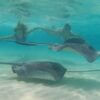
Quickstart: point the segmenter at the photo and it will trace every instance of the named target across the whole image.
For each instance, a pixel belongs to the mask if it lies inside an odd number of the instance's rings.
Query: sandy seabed
[[[56,82],[48,80],[37,79],[25,80],[20,80],[12,71],[10,66],[6,65],[0,65],[0,100],[100,100],[100,72],[82,73],[68,73],[67,71],[64,77],[61,82]],[[51,52],[46,50],[43,54],[43,51],[41,55],[45,55],[39,58],[40,54],[38,52],[39,56],[37,56],[34,54],[33,53],[34,57],[31,59],[35,60],[34,59],[51,60],[62,63],[65,67],[67,66],[69,70],[74,70],[90,69],[99,68],[100,63],[99,62],[100,59],[99,59],[95,62],[91,64],[88,63],[82,58],[80,59],[80,63],[79,61],[71,60],[71,55],[66,58],[64,53],[60,53],[58,54],[54,52]],[[14,56],[11,60],[11,55],[8,60],[9,53],[6,54],[6,56],[4,56],[5,54],[0,52],[1,57],[0,58],[3,61],[18,61],[15,59],[20,59],[18,58],[20,54],[20,53],[17,52],[16,57]],[[26,56],[28,55],[32,55],[30,54],[26,54]],[[84,61],[82,63],[81,59]],[[62,57],[63,55],[63,59],[61,59]],[[14,54],[13,52],[12,55]],[[61,57],[58,57],[59,56]],[[44,56],[44,59],[43,58]]]

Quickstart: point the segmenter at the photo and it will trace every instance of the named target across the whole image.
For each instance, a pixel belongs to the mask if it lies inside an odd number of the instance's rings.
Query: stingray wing
[[[87,44],[83,44],[73,43],[67,43],[65,47],[65,48],[69,48],[68,47],[79,53],[86,58],[88,62],[92,62],[95,61],[98,55],[96,50],[92,47]]]

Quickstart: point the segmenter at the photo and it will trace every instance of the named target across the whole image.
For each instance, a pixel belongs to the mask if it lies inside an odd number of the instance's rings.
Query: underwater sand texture
[[[100,96],[100,73],[99,75],[100,72],[82,73],[66,73],[62,81],[58,82],[48,80],[38,79],[34,78],[34,79],[21,80],[12,72],[11,67],[12,66],[4,65],[0,65],[0,100],[99,100]],[[0,60],[3,61],[14,61],[19,62],[20,60],[27,61],[33,61],[42,60],[42,61],[46,60],[51,61],[55,61],[61,63],[62,65],[70,70],[79,70],[90,69],[99,68],[100,63],[99,61],[100,59],[91,64],[86,61],[85,60],[84,58],[79,55],[76,55],[70,52],[67,53],[63,52],[58,53],[53,51],[51,51],[44,47],[41,48],[41,52],[39,51],[40,49],[40,47],[29,47],[29,52],[26,52],[27,50],[23,52],[23,48],[20,48],[20,53],[16,47],[10,47],[11,51],[5,52],[7,51],[0,51],[0,56],[1,54]],[[73,56],[78,59],[70,59],[74,57]],[[5,47],[1,48],[4,49],[4,48]],[[22,58],[21,56],[22,54]]]
[[[66,22],[71,24],[72,26],[72,31],[82,36],[89,43],[98,49],[100,49],[100,31],[99,33],[100,27],[100,0],[85,0],[87,1],[81,0],[0,0],[0,36],[4,36],[13,33],[13,29],[16,25],[16,21],[17,22],[21,19],[27,24],[30,29],[37,26],[41,27],[54,28],[54,27],[60,29]],[[36,79],[36,78],[29,80],[21,80],[12,72],[11,67],[12,66],[4,65],[0,65],[0,100],[100,100],[100,72],[82,73],[66,73],[62,81],[58,82],[53,82],[55,81]],[[78,54],[73,53],[69,51],[57,52],[49,50],[48,49],[47,47],[31,47],[23,46],[13,43],[9,43],[3,42],[5,43],[0,43],[0,61],[15,62],[36,61],[54,61],[60,63],[69,70],[74,70],[95,69],[99,69],[100,67],[100,59],[98,59],[94,62],[93,63],[89,63],[85,60],[86,59]],[[39,31],[35,32],[40,35]],[[33,36],[32,39],[34,40]],[[36,36],[35,39],[37,40]]]

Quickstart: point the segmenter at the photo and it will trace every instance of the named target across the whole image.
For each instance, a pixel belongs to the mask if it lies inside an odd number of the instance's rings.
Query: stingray
[[[91,46],[85,42],[86,41],[81,38],[74,38],[66,40],[63,44],[57,44],[43,43],[32,43],[34,42],[30,43],[27,43],[21,42],[22,45],[26,45],[30,46],[35,45],[45,45],[49,46],[49,48],[56,51],[60,51],[65,49],[69,49],[68,48],[74,51],[79,53],[86,58],[87,61],[91,63],[95,61],[97,58],[98,57],[100,56],[100,53],[97,52],[96,49]]]
[[[20,78],[30,78],[33,74],[34,76],[34,73],[42,72],[45,73],[45,72],[50,74],[54,79],[55,80],[57,81],[62,79],[67,69],[65,68],[60,64],[55,62],[43,61],[36,61],[38,62],[34,62],[20,63],[16,63],[10,62],[12,63],[6,62],[0,62],[0,64],[7,64],[12,66],[12,71],[17,74]]]
[[[58,51],[62,51],[61,50],[69,48],[79,53],[87,59],[87,61],[91,63],[96,60],[97,57],[100,56],[100,54],[97,54],[99,53],[95,50],[96,49],[86,43],[83,39],[79,38],[78,39],[76,38],[73,39],[71,39],[67,41],[65,41],[65,43],[61,45],[52,46],[51,48],[54,50]]]
[[[15,34],[7,36],[1,37],[0,40],[10,40],[21,41],[25,41],[26,39],[26,35],[27,27],[23,24],[19,22],[18,23],[15,29],[14,30]]]
[[[19,21],[15,29],[14,30],[15,33],[12,35],[0,37],[0,40],[5,40],[11,42],[15,42],[20,44],[20,42],[26,42],[28,34],[29,34],[37,29],[38,28],[34,28],[28,31],[27,26]]]

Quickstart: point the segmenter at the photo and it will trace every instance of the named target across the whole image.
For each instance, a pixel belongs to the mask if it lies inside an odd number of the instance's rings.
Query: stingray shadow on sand
[[[25,83],[29,83],[40,84],[50,87],[56,87],[63,86],[67,88],[68,87],[70,87],[76,89],[80,89],[88,91],[95,90],[100,90],[100,82],[96,80],[90,79],[76,78],[75,77],[69,78],[65,77],[61,80],[60,81],[56,81],[44,79],[35,78],[29,79],[21,79],[17,77],[13,78],[10,79],[12,80],[16,80],[20,82],[20,81],[24,81]]]

